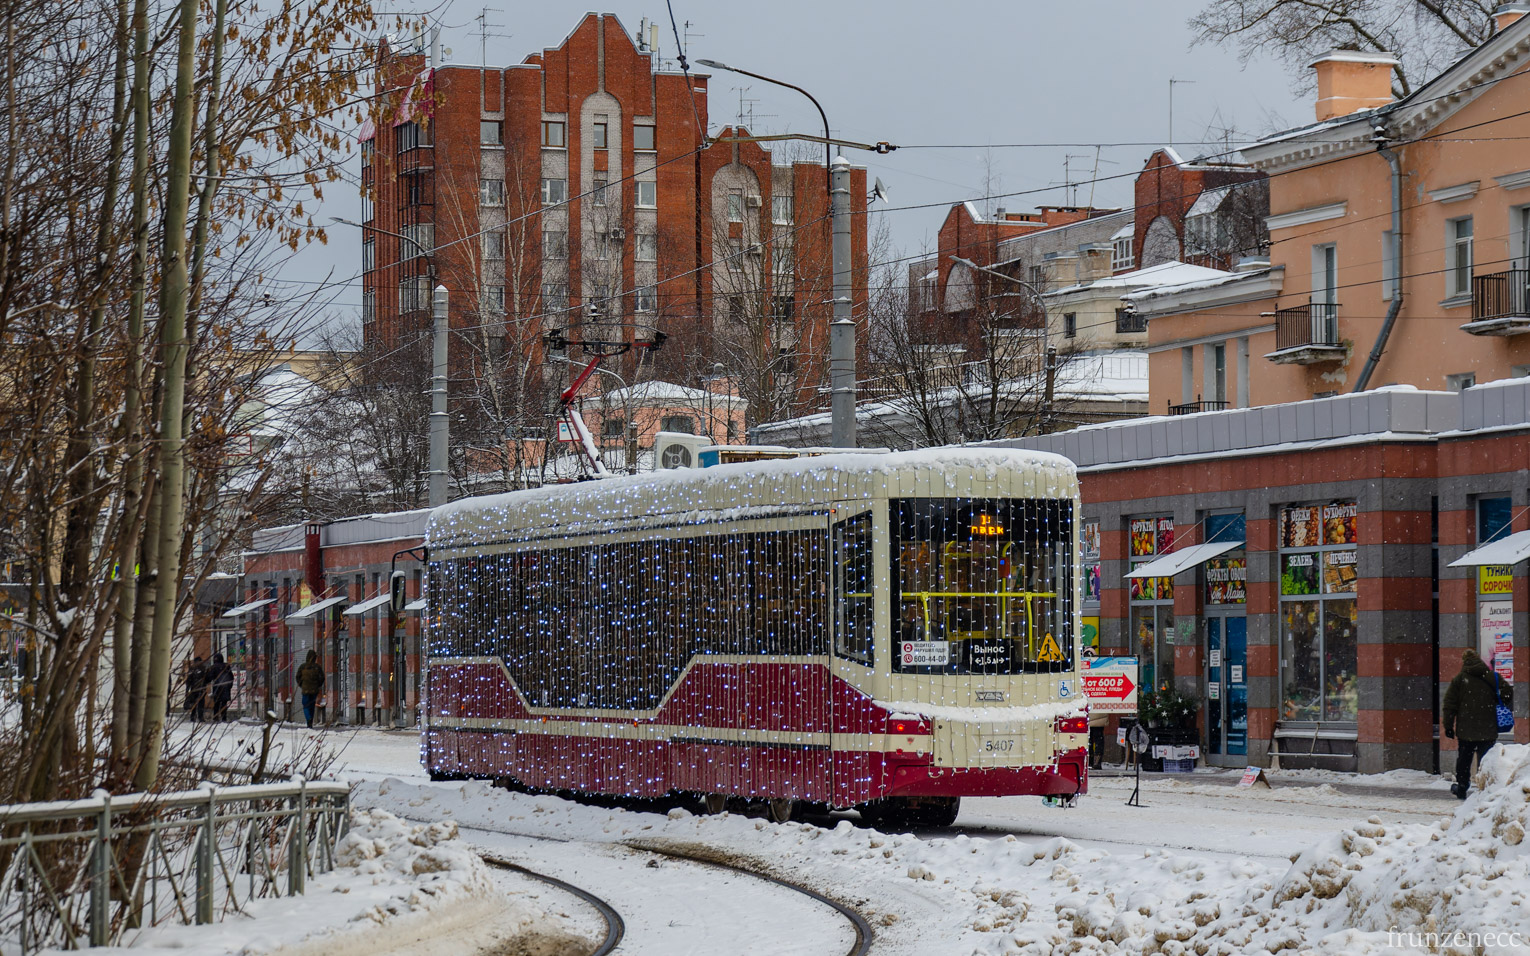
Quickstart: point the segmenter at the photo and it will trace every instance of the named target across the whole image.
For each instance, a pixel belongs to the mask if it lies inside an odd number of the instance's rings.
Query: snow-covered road
[[[354,802],[420,821],[458,820],[463,839],[599,894],[620,910],[629,930],[618,953],[839,953],[849,948],[849,926],[829,908],[766,882],[644,852],[665,849],[729,860],[810,887],[860,911],[875,926],[877,955],[1056,953],[1397,953],[1449,951],[1444,947],[1387,936],[1389,930],[1523,931],[1530,952],[1530,857],[1519,852],[1530,817],[1530,748],[1506,747],[1488,763],[1485,793],[1459,805],[1436,776],[1400,771],[1373,778],[1319,771],[1272,773],[1273,789],[1239,789],[1227,771],[1144,778],[1141,807],[1125,806],[1132,779],[1102,774],[1074,810],[1046,809],[1037,798],[970,799],[951,830],[885,835],[844,818],[779,825],[730,813],[709,818],[678,809],[637,812],[499,790],[483,782],[431,783],[417,765],[418,741],[413,734],[367,730],[318,734],[282,729],[285,745],[299,746],[317,736],[340,751],[340,770],[355,781]],[[598,929],[572,900],[543,887],[516,905],[552,907],[589,939]],[[236,750],[245,728],[230,733],[221,748]]]

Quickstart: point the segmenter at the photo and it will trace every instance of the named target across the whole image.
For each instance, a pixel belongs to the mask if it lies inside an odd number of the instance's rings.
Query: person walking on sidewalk
[[[205,699],[207,687],[207,677],[206,666],[200,656],[195,655],[187,673],[185,688],[185,707],[192,722],[202,722],[205,717]]]
[[[1492,671],[1475,650],[1468,648],[1463,651],[1461,670],[1448,686],[1442,706],[1442,729],[1445,737],[1457,739],[1456,783],[1452,785],[1451,792],[1460,799],[1466,799],[1473,757],[1480,761],[1496,743],[1498,735],[1497,708],[1502,703],[1512,708],[1512,685],[1506,684]]]
[[[296,680],[302,696],[302,706],[308,728],[313,728],[315,706],[318,696],[323,690],[326,675],[318,661],[316,650],[309,650],[305,662],[297,669]]]
[[[234,680],[233,672],[220,653],[213,653],[211,663],[206,672],[205,678],[212,694],[212,719],[217,722],[226,720],[230,704]]]

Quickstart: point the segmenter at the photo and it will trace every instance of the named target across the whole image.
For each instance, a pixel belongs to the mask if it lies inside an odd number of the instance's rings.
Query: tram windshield
[[[894,671],[909,673],[1011,673],[1067,670],[1073,665],[1072,502],[1053,499],[906,499],[892,502],[894,578],[899,582]]]

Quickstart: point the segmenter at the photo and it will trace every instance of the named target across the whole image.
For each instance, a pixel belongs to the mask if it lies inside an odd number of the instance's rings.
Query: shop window
[[[1245,605],[1247,601],[1247,562],[1245,549],[1240,547],[1207,561],[1203,566],[1204,586],[1204,604],[1209,605]],[[1205,537],[1207,543],[1244,541],[1246,536],[1246,520],[1242,512],[1209,515],[1204,519]]]
[[[1513,600],[1514,566],[1481,566],[1476,569],[1478,651],[1483,659],[1505,681],[1512,683],[1514,679],[1514,653]],[[1479,546],[1508,536],[1512,530],[1512,502],[1508,496],[1478,497],[1476,504],[1477,542]]]
[[[1279,517],[1282,684],[1281,720],[1354,722],[1358,715],[1358,683],[1357,679],[1358,583],[1356,505],[1353,501],[1281,508]]]
[[[1139,659],[1140,684],[1145,691],[1160,691],[1173,686],[1175,629],[1173,609],[1174,585],[1172,577],[1128,578],[1129,626],[1133,652]],[[1174,520],[1171,515],[1134,517],[1129,522],[1129,563],[1133,567],[1146,563],[1173,550],[1174,538]]]

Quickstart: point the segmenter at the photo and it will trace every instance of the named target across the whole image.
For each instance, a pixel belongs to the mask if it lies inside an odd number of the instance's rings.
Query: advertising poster
[[[1281,555],[1281,595],[1310,595],[1318,593],[1318,553],[1313,553],[1299,553]]]
[[[1099,520],[1086,520],[1083,525],[1082,553],[1087,556],[1099,556],[1101,547],[1101,524]]]
[[[1084,595],[1083,600],[1087,603],[1097,603],[1101,602],[1102,580],[1101,563],[1095,562],[1084,566]]]
[[[1150,518],[1133,519],[1130,524],[1130,555],[1134,557],[1143,556],[1152,556],[1155,552],[1156,541],[1155,532],[1155,520]]]
[[[1483,658],[1504,681],[1512,682],[1514,673],[1513,644],[1513,606],[1511,600],[1485,601],[1479,603],[1479,652]]]
[[[1323,544],[1328,545],[1351,545],[1357,543],[1356,524],[1357,505],[1353,502],[1336,502],[1322,507],[1323,533]]]
[[[1513,587],[1513,566],[1497,566],[1485,565],[1478,568],[1479,581],[1479,594],[1488,595],[1511,595]]]
[[[1100,620],[1098,616],[1084,616],[1081,621],[1081,645],[1083,657],[1094,657],[1098,654],[1100,630]]]
[[[1157,553],[1165,554],[1173,549],[1174,537],[1174,520],[1170,517],[1162,517],[1157,520]]]
[[[1137,709],[1138,657],[1101,657],[1082,659],[1081,677],[1085,696],[1089,699],[1091,713],[1135,714]]]
[[[1319,508],[1314,507],[1292,507],[1282,509],[1280,515],[1280,547],[1284,549],[1295,548],[1316,547],[1320,544],[1319,527]]]
[[[1354,593],[1357,589],[1357,550],[1347,550],[1323,552],[1323,593]]]
[[[1205,600],[1207,604],[1245,604],[1247,600],[1247,558],[1217,558],[1207,561],[1205,565]]]

